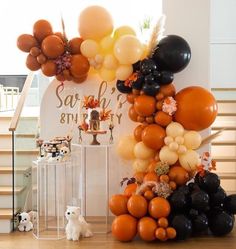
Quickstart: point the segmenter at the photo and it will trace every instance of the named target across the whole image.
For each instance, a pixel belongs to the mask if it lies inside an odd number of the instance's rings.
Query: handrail
[[[225,92],[230,91],[236,91],[236,88],[211,88],[212,91],[227,91]]]
[[[9,127],[9,131],[15,131],[17,127],[18,123],[23,107],[30,88],[33,80],[34,74],[32,71],[30,71],[25,81],[24,86],[22,90],[20,98],[17,105],[16,109],[14,113],[14,115],[11,120],[10,126]]]

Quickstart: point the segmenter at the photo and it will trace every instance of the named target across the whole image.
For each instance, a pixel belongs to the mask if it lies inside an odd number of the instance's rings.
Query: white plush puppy
[[[68,160],[70,155],[70,151],[68,147],[66,146],[62,146],[64,147],[61,147],[59,156],[61,157],[61,161],[67,161]]]
[[[23,232],[24,231],[28,232],[29,231],[33,229],[33,225],[31,221],[30,220],[30,214],[25,212],[23,212],[18,215],[19,223],[18,227],[19,231]]]
[[[79,207],[71,206],[67,206],[67,209],[65,213],[66,218],[68,221],[67,225],[66,226],[66,232],[67,240],[71,240],[76,241],[82,236],[83,237],[91,237],[93,234],[90,228],[90,225],[85,221],[84,217],[80,215],[80,209]]]

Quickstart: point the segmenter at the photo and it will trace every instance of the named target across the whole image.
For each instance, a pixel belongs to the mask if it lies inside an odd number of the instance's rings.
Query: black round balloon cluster
[[[190,48],[188,44],[182,37],[175,35],[169,35],[161,40],[157,46],[154,53],[151,57],[138,62],[133,65],[133,71],[136,75],[135,79],[132,79],[132,84],[127,84],[127,82],[118,80],[116,85],[118,90],[123,93],[130,93],[133,89],[141,91],[142,90],[144,94],[154,96],[158,93],[160,86],[169,84],[173,82],[174,78],[174,73],[180,72],[182,70],[187,66],[190,60],[191,56],[191,52]]]
[[[217,174],[206,171],[206,175],[202,176],[198,173],[195,177],[194,182],[189,183],[188,185],[182,186],[175,190],[169,198],[172,212],[170,219],[171,219],[171,225],[176,229],[178,241],[186,239],[192,235],[202,234],[206,234],[210,233],[216,236],[222,236],[231,232],[234,225],[234,214],[236,214],[236,194],[227,196],[225,191],[220,185],[220,180]]]

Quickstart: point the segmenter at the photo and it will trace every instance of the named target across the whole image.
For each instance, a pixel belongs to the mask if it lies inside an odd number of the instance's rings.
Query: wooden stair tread
[[[236,116],[236,113],[230,113],[232,112],[227,113],[223,112],[225,113],[218,113],[217,116],[220,117],[232,117]]]
[[[19,134],[15,133],[15,136],[18,137],[22,137],[27,138],[25,137],[35,138],[36,135],[32,133],[17,133]],[[2,132],[1,131],[0,136],[6,136],[7,137],[12,136],[12,133]]]
[[[217,100],[217,103],[236,103],[236,100]]]
[[[12,193],[12,186],[0,186],[0,195],[11,195]],[[15,187],[15,194],[18,194],[22,192],[25,188],[26,187],[17,186],[19,187]]]
[[[236,146],[236,141],[232,140],[223,140],[221,141],[213,141],[211,144],[215,146]]]
[[[0,219],[12,219],[12,209],[10,208],[1,208],[0,211]],[[15,215],[19,210],[20,209],[15,209],[15,213],[14,211]]]
[[[211,127],[211,130],[219,130],[223,129],[228,130],[236,130],[236,126],[229,126],[224,125],[220,126],[215,126]]]
[[[12,172],[12,167],[10,166],[0,166],[0,174],[11,174]],[[26,167],[19,167],[15,168],[14,172],[15,171],[17,173],[23,173],[28,171],[32,168],[30,167],[24,166]]]
[[[236,156],[217,156],[213,157],[213,159],[217,162],[236,162]]]
[[[27,149],[15,150],[16,153],[38,153],[39,151],[37,148],[35,149]],[[5,153],[10,153],[13,151],[10,149],[0,149],[0,154]]]
[[[221,179],[236,179],[236,173],[230,173],[232,172],[228,173],[217,173]]]

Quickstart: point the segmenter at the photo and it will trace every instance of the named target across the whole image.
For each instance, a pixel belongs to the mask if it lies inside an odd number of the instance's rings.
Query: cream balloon
[[[178,158],[178,154],[175,152],[170,150],[168,146],[165,146],[161,148],[159,155],[160,161],[164,162],[170,165],[172,165],[177,162]]]
[[[184,144],[184,137],[180,136],[176,136],[178,137],[175,137],[175,142],[176,142],[180,145]]]
[[[171,142],[168,146],[171,151],[177,151],[179,147],[179,144],[176,142]]]
[[[171,136],[171,137],[175,138],[179,136],[183,136],[184,134],[184,127],[179,123],[175,122],[171,122],[166,128],[166,132],[167,136]]]
[[[106,54],[108,55],[105,55],[103,63],[103,67],[110,70],[114,70],[118,67],[118,63],[119,64],[117,60],[114,56],[115,55],[110,54]]]
[[[148,147],[142,142],[139,142],[135,145],[134,150],[134,154],[136,158],[145,160],[148,159],[154,158],[154,157],[156,153],[156,151],[151,149]]]
[[[94,58],[96,63],[101,64],[102,64],[104,60],[104,56],[100,54],[96,54]]]
[[[116,40],[120,38],[121,36],[128,35],[132,35],[136,36],[136,31],[135,33],[134,29],[129,26],[120,26],[122,27],[118,27],[114,32],[114,39]]]
[[[143,46],[143,52],[140,58],[140,60],[142,60],[146,58],[147,58],[148,54],[147,55],[148,51],[148,46],[145,44],[141,45]]]
[[[131,35],[123,35],[125,36],[121,36],[116,42],[114,46],[114,54],[115,56],[121,64],[130,65],[136,63],[140,58],[143,52],[143,48],[141,43],[140,42],[135,36]]]
[[[125,81],[133,72],[133,68],[132,65],[121,65],[117,68],[116,73],[116,78],[119,80]]]
[[[187,148],[183,145],[179,145],[179,147],[177,151],[178,154],[183,154],[187,152]]]
[[[116,150],[119,156],[123,159],[127,160],[131,160],[135,159],[134,150],[134,148],[137,142],[133,136],[129,135],[127,136],[121,137],[119,141],[118,142]]]
[[[100,45],[101,49],[103,52],[104,53],[108,53],[113,51],[114,42],[115,42],[114,38],[111,37],[111,36],[107,36],[105,37],[100,41]]]
[[[189,132],[185,133],[184,138],[184,145],[189,149],[194,149],[192,150],[198,149],[201,144],[202,140],[201,135],[196,131],[187,131]]]
[[[90,58],[94,57],[98,54],[99,50],[99,45],[96,41],[89,39],[87,40],[85,40],[81,43],[80,50],[82,54],[83,55],[88,58]]]
[[[167,135],[164,139],[164,143],[167,145],[168,145],[174,141],[174,139],[172,137],[168,136]]]
[[[132,166],[135,173],[138,172],[146,172],[149,164],[149,160],[135,159],[135,161],[134,161]]]
[[[99,74],[101,78],[105,81],[109,81],[108,82],[112,81],[116,78],[115,71],[113,70],[109,70],[105,68],[101,68],[99,71]]]
[[[79,17],[79,30],[80,36],[84,39],[90,39],[99,40],[106,36],[111,34],[113,30],[113,21],[111,16],[109,12],[104,8],[100,6],[91,6],[86,8],[81,12],[81,13]]]
[[[179,155],[179,159],[180,165],[188,171],[192,171],[196,170],[196,168],[200,163],[200,157],[198,153],[196,151],[192,150],[187,150],[187,152]]]

